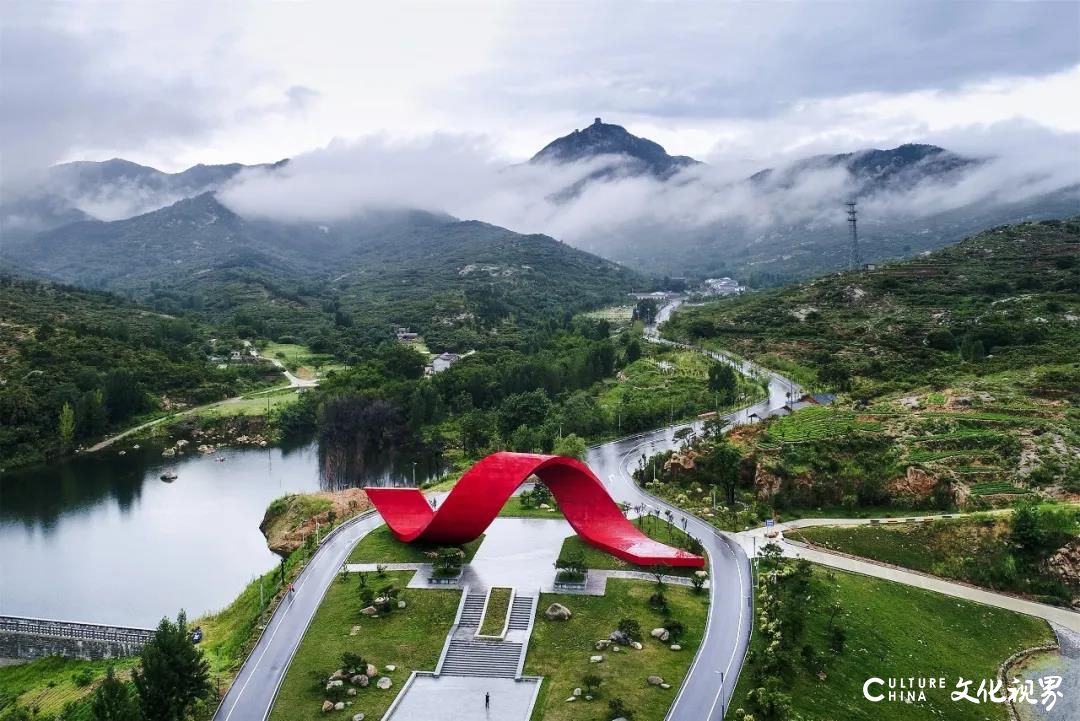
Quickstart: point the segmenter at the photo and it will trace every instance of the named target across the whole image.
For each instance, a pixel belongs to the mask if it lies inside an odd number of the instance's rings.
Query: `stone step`
[[[536,599],[529,597],[515,597],[511,611],[508,629],[513,630],[526,630],[535,613],[535,609]]]
[[[467,597],[464,605],[459,623],[462,626],[478,627],[480,624],[485,601],[485,594],[474,594],[470,593]]]
[[[442,675],[461,676],[481,676],[505,678],[516,678],[517,668],[523,648],[523,644],[513,643],[455,639],[451,641],[441,671]]]

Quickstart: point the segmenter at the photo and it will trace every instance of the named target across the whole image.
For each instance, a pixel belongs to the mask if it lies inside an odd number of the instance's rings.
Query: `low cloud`
[[[299,156],[280,171],[242,173],[219,194],[223,202],[242,215],[287,220],[329,222],[377,208],[417,208],[491,222],[521,232],[542,232],[582,247],[599,250],[642,242],[663,242],[656,232],[701,232],[719,226],[737,226],[751,233],[763,233],[776,226],[843,224],[843,202],[861,191],[855,179],[842,167],[813,168],[784,175],[784,181],[748,182],[744,169],[733,170],[712,164],[691,167],[668,181],[619,173],[620,159],[608,156],[566,165],[511,164],[494,154],[484,137],[439,135],[406,142],[374,137],[348,142],[339,140],[318,151]],[[927,180],[894,190],[860,195],[863,217],[873,220],[913,220],[976,204],[998,204],[1023,200],[1080,183],[1080,165],[1075,163],[1080,137],[1016,123],[959,132],[935,139],[981,161],[941,181]],[[583,183],[603,168],[616,171]],[[633,255],[633,247],[622,247],[619,256]]]

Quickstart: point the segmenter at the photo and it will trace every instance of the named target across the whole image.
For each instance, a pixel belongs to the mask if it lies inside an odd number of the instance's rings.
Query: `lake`
[[[404,454],[374,459],[359,469],[356,463],[327,462],[314,442],[289,448],[223,449],[211,455],[192,453],[175,458],[162,458],[160,447],[127,448],[123,457],[118,446],[61,463],[10,472],[0,476],[0,614],[154,627],[161,617],[185,609],[191,618],[226,606],[252,578],[276,566],[278,558],[268,550],[258,526],[269,502],[283,494],[370,485],[408,486],[440,475],[437,458]],[[179,476],[171,484],[158,479],[167,470]]]

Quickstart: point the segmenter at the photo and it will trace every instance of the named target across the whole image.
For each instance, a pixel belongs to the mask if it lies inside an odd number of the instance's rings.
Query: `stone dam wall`
[[[150,629],[134,628],[7,616],[0,616],[0,658],[29,660],[49,656],[59,656],[89,660],[97,660],[119,658],[137,655],[145,643],[153,637],[154,631]]]

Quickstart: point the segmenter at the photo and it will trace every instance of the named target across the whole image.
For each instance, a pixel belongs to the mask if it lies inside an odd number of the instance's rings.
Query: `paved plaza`
[[[530,679],[516,680],[512,679],[447,676],[437,677],[417,674],[403,691],[397,704],[386,717],[385,721],[512,721],[528,721],[540,684],[538,680]],[[490,707],[485,708],[484,693],[490,693]]]

